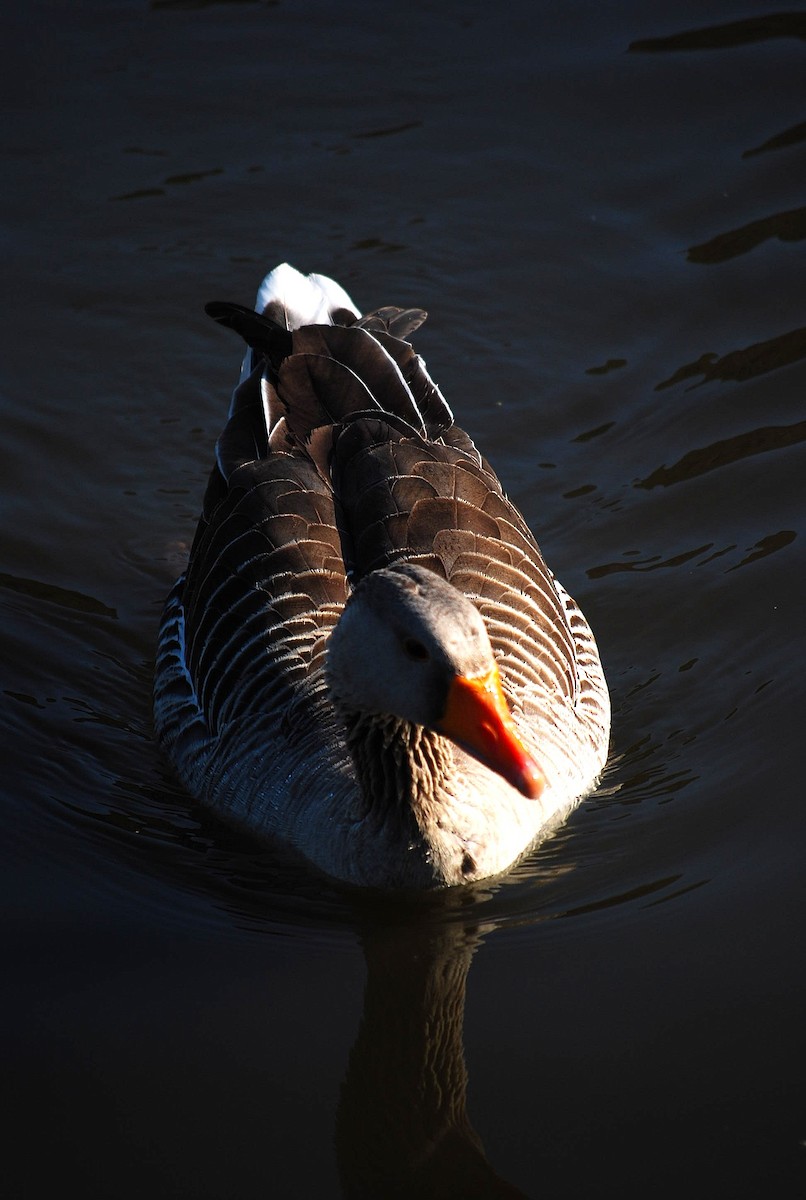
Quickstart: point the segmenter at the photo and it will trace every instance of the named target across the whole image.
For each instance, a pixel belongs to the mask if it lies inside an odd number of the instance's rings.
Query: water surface
[[[2,562],[4,1067],[10,1091],[5,1195],[45,1196],[54,1168],[88,1197],[592,1196],[607,1187],[623,1195],[802,1196],[805,1170],[803,878],[804,445],[806,441],[804,11],[723,3],[509,4],[160,3],[44,1],[9,18],[3,203],[8,297],[4,321]],[[203,815],[176,785],[151,738],[150,685],[158,613],[192,535],[211,455],[237,368],[238,348],[202,315],[209,298],[250,302],[263,271],[283,260],[336,276],[362,306],[420,304],[431,313],[417,344],[461,421],[489,456],[597,633],[614,700],[613,755],[600,787],[560,832],[502,881],[407,907],[345,893]]]

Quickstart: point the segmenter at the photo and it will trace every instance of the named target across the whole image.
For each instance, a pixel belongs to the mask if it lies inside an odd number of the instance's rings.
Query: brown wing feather
[[[348,592],[331,494],[311,462],[300,456],[277,453],[236,470],[223,499],[214,471],[211,509],[201,521],[184,589],[186,663],[212,730],[263,705],[263,712],[286,703],[310,671],[323,637],[338,617]]]
[[[578,686],[575,665],[576,649],[566,609],[535,540],[518,510],[504,495],[496,476],[482,466],[474,449],[460,449],[463,439],[455,437],[452,445],[404,436],[397,430],[384,429],[382,420],[355,420],[334,442],[333,475],[338,491],[343,544],[349,548],[351,569],[357,577],[399,558],[413,559],[436,570],[476,603],[485,619],[504,680],[516,706],[538,693],[556,692],[573,699]]]

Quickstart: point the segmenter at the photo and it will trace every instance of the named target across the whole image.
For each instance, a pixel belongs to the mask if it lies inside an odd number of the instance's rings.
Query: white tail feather
[[[268,274],[259,288],[255,307],[258,312],[263,313],[271,306],[270,315],[291,330],[310,324],[332,324],[331,313],[338,309],[348,309],[357,319],[361,315],[344,289],[332,279],[319,274],[303,275],[288,264],[284,262]]]

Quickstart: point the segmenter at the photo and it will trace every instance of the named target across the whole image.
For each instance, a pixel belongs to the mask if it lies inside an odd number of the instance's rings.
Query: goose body
[[[239,332],[249,346],[216,456],[188,566],[168,597],[161,626],[155,682],[156,732],[186,789],[223,818],[266,840],[282,841],[335,879],[363,886],[424,889],[477,880],[502,872],[555,827],[594,785],[606,759],[610,722],[608,694],[593,634],[579,609],[549,570],[522,516],[506,497],[493,470],[461,429],[407,338],[426,316],[421,310],[381,309],[362,318],[343,288],[323,276],[302,276],[284,263],[263,280],[254,311],[227,304],[208,305],[210,316]]]

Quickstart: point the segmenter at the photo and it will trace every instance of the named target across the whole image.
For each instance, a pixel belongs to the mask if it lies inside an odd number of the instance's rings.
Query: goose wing
[[[452,424],[452,414],[411,347],[388,332],[412,327],[425,317],[421,310],[384,309],[363,319],[371,327],[307,326],[291,332],[273,319],[233,304],[213,303],[207,310],[218,322],[239,332],[250,348],[245,377],[234,393],[228,421],[220,437],[187,572],[174,603],[181,607],[182,681],[190,685],[195,726],[213,740],[244,717],[281,713],[284,734],[293,735],[295,713],[304,724],[321,719],[314,702],[322,697],[325,643],[351,588],[343,548],[347,539],[329,464],[337,431],[361,413],[384,415],[412,435]]]
[[[578,607],[554,578],[520,512],[505,495],[497,477],[463,432],[453,425],[434,438],[425,438],[384,417],[361,416],[343,424],[334,442],[332,476],[338,502],[343,551],[350,575],[356,578],[402,557],[423,564],[444,577],[473,601],[484,617],[510,704],[541,761],[548,742],[557,742],[557,761],[569,750],[560,740],[581,715],[584,727],[595,737],[602,719],[604,698],[597,651],[588,626]]]
[[[217,734],[234,721],[252,714],[285,711],[306,680],[321,673],[326,639],[343,606],[348,590],[335,514],[333,493],[310,458],[299,450],[270,449],[261,393],[261,377],[259,369],[239,389],[230,419],[217,445],[217,461],[210,478],[183,590],[186,665],[211,733]]]

